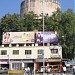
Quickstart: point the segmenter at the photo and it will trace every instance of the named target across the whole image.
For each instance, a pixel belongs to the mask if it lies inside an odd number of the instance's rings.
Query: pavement
[[[53,73],[49,74],[42,74],[45,75],[72,75],[74,74],[67,73],[63,74],[65,73]]]
[[[74,75],[70,73],[64,73],[66,74],[62,73],[53,73],[51,74],[44,74],[47,75]]]
[[[42,74],[34,74],[37,75],[74,75],[71,73],[64,73],[66,74],[62,73],[51,73],[49,74],[46,73]],[[22,75],[20,74],[10,74],[13,75]],[[26,75],[35,75],[33,74],[23,74]],[[8,74],[0,74],[1,75],[10,75]]]
[[[46,73],[42,74],[34,74],[37,75],[74,75],[71,73],[64,73],[66,74],[62,73],[51,73],[49,74]],[[23,74],[26,75],[30,75],[28,74]],[[33,73],[32,75],[34,75]]]

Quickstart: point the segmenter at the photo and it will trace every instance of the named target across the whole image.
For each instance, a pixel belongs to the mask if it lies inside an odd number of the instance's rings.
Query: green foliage
[[[19,31],[21,28],[19,15],[18,14],[14,14],[12,15],[8,14],[6,15],[1,19],[1,23],[2,31],[4,32],[8,32],[9,31],[10,32]]]
[[[75,36],[74,38],[75,32],[75,13],[72,13],[74,12],[70,9],[67,10],[67,11],[63,13],[61,19],[62,19],[61,22],[63,33],[64,37],[64,41],[63,41],[66,46],[66,47],[67,59],[68,57],[68,53],[69,55],[73,53],[75,41],[74,42]],[[72,57],[74,56],[70,57],[70,58],[74,58]],[[65,52],[65,51],[64,50],[64,52]]]

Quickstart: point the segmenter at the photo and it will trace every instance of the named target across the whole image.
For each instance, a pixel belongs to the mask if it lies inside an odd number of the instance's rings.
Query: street
[[[45,73],[43,74],[35,74],[36,75],[74,75],[70,73],[64,73],[66,74],[62,73],[53,73],[49,74]],[[9,75],[7,74],[0,74],[1,75]],[[31,74],[23,74],[26,75],[31,75]],[[18,74],[16,75],[21,75],[22,74]],[[13,74],[15,75],[17,74]],[[11,73],[11,75],[12,75],[12,74]],[[32,75],[35,75],[33,74]]]
[[[50,74],[35,74],[38,75],[74,75],[70,73],[64,73],[66,74],[62,73],[52,73]]]

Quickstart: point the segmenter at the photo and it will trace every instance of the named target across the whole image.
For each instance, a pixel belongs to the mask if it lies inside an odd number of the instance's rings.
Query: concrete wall
[[[49,58],[58,57],[62,58],[62,47],[60,46],[43,46],[45,47],[41,46],[26,46],[18,47],[20,46],[16,47],[18,46],[12,47],[13,46],[9,47],[11,46],[7,47],[0,47],[0,59],[9,59],[7,58],[12,59],[35,59],[39,56],[38,55],[37,51],[40,49],[44,49],[44,58]],[[53,48],[58,49],[58,53],[54,54],[51,53],[51,49],[55,49]],[[32,52],[33,53],[29,55],[25,55],[25,50],[31,50]],[[13,55],[13,50],[19,50],[19,55]],[[7,50],[7,54],[5,55],[1,55],[1,50]]]

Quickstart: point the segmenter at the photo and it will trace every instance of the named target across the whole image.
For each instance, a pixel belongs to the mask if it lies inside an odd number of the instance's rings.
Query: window
[[[25,53],[26,55],[31,54],[31,50],[25,50]]]
[[[38,52],[38,54],[43,54],[43,50],[41,49],[39,49]]]
[[[39,59],[44,57],[44,50],[43,49],[39,49],[38,51],[38,55],[37,58],[39,58]]]
[[[45,0],[45,2],[51,2],[49,0]]]
[[[51,53],[55,54],[58,53],[58,49],[51,49]]]
[[[20,54],[19,53],[19,50],[13,50],[13,54],[16,55]]]
[[[34,10],[35,4],[35,0],[30,0],[30,10]]]
[[[1,55],[7,55],[7,50],[1,50]]]
[[[53,0],[53,3],[56,3],[56,0]]]
[[[35,2],[35,0],[30,0],[30,2]]]
[[[13,69],[22,70],[21,63],[12,63],[12,67]]]
[[[30,10],[33,10],[35,5],[34,2],[31,2],[30,5]]]

